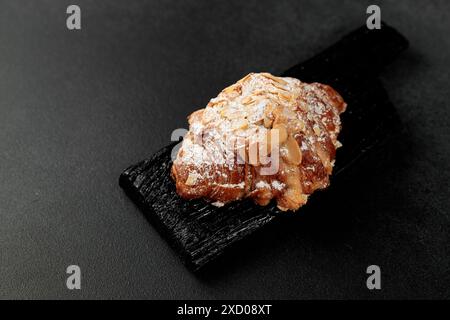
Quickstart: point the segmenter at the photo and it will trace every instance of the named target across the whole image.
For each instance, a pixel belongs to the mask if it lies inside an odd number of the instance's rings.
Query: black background
[[[450,3],[446,1],[379,1],[383,19],[410,39],[411,47],[383,75],[383,81],[405,125],[404,133],[363,163],[327,192],[322,203],[311,202],[302,214],[281,220],[257,234],[198,275],[188,272],[165,242],[118,186],[118,176],[125,167],[146,157],[168,143],[172,129],[186,127],[186,115],[204,105],[223,88],[251,71],[268,71],[276,74],[324,49],[350,31],[365,23],[368,1],[75,1],[82,9],[82,31],[69,31],[65,26],[67,1],[0,1],[0,298],[238,298],[450,298],[449,184],[450,174],[449,121],[448,117],[450,48]],[[65,287],[66,266],[76,264],[82,268],[82,290],[70,291]],[[382,273],[382,291],[369,291],[366,287],[366,267],[372,264],[380,265]]]

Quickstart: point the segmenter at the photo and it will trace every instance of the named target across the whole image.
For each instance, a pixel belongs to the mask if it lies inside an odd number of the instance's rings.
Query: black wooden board
[[[371,150],[378,147],[396,132],[401,126],[398,116],[377,76],[383,67],[389,64],[399,53],[407,48],[409,42],[394,29],[384,24],[380,30],[368,30],[365,26],[356,30],[317,56],[286,71],[282,76],[292,76],[306,82],[316,81],[331,85],[343,96],[348,105],[347,111],[342,115],[343,129],[339,137],[344,146],[338,150],[332,182]],[[176,142],[162,149],[151,157],[127,168],[121,175],[119,181],[120,185],[146,216],[167,239],[187,265],[193,270],[199,269],[222,254],[225,250],[275,219],[299,213],[281,213],[273,203],[265,207],[261,207],[248,200],[232,203],[220,208],[215,207],[202,200],[186,201],[179,197],[175,190],[175,185],[170,175],[172,149]],[[312,197],[320,197],[320,192]]]

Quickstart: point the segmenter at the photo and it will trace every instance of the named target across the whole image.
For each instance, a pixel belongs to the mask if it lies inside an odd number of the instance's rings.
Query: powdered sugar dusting
[[[342,145],[336,140],[341,127],[339,114],[345,110],[345,101],[330,87],[316,83],[308,84],[296,79],[275,77],[268,73],[252,73],[221,91],[218,96],[210,100],[206,107],[195,112],[189,118],[190,128],[175,159],[173,173],[175,179],[182,175],[181,184],[177,184],[177,191],[188,198],[207,197],[219,204],[251,195],[254,188],[259,189],[258,197],[273,196],[282,197],[288,193],[294,198],[286,200],[283,209],[297,207],[305,203],[308,195],[316,189],[328,186],[328,177],[334,164],[334,150]],[[282,166],[279,173],[271,173],[263,180],[256,181],[259,175],[266,175],[260,169],[264,163],[260,158],[255,162],[249,156],[249,146],[264,139],[281,125],[284,131],[284,139],[277,148]],[[246,166],[253,166],[256,171],[249,170]],[[286,192],[295,188],[295,192]],[[261,204],[266,200],[260,198]],[[258,155],[262,154],[259,148]]]

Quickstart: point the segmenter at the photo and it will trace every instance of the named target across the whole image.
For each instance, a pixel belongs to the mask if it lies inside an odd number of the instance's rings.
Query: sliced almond
[[[286,169],[287,173],[284,177],[285,178],[284,182],[287,187],[279,199],[278,204],[281,210],[294,209],[299,207],[306,202],[307,196],[302,193],[303,192],[301,182],[300,169],[296,166],[290,165],[286,165]]]
[[[220,98],[215,98],[210,100],[208,104],[208,106],[214,106],[223,105],[226,101],[227,100],[222,97]]]
[[[230,85],[232,86],[226,87],[226,88],[221,91],[225,93],[229,93],[233,92],[236,86],[234,85]]]
[[[317,153],[322,163],[328,174],[331,174],[332,172],[333,167],[330,161],[330,157],[328,152],[326,152],[320,144],[317,141],[315,145]]]
[[[288,187],[291,188],[299,189],[300,192],[301,190],[301,184],[300,173],[299,169],[295,166],[289,165],[288,163],[285,168],[286,171],[285,182]]]
[[[270,117],[265,116],[263,121],[264,125],[264,127],[269,128],[271,128],[273,123],[273,119],[269,118]]]
[[[257,101],[252,97],[254,96],[249,96],[245,97],[244,99],[242,99],[241,103],[245,105],[249,105],[254,103]]]
[[[248,121],[245,119],[237,119],[232,122],[232,129],[235,130],[244,129],[248,128]]]
[[[271,131],[276,130],[278,131],[279,144],[280,144],[284,143],[287,139],[288,135],[286,127],[284,124],[277,124],[273,126]]]
[[[290,95],[279,92],[277,94],[280,99],[284,100],[289,102],[290,101],[292,96]]]
[[[287,84],[287,82],[282,79],[283,78],[273,76],[272,74],[268,73],[262,73],[263,76],[276,82],[282,84]]]
[[[242,83],[249,79],[254,73],[250,73],[248,74],[238,81],[240,83]]]
[[[304,131],[305,129],[305,124],[303,120],[299,119],[299,120],[295,122],[295,126],[297,131]]]
[[[266,116],[267,114],[269,118],[273,119],[272,126],[272,127],[277,124],[281,124],[286,122],[285,121],[283,114],[283,107],[282,107],[278,105],[277,106],[272,108],[272,110],[270,110],[270,113],[266,113]]]
[[[287,92],[288,90],[287,88],[277,83],[276,83],[272,85],[275,85],[273,86],[280,90],[285,91]]]
[[[321,130],[319,126],[315,125],[313,127],[314,133],[318,136],[322,135],[321,134]]]
[[[187,186],[191,186],[196,185],[197,181],[197,174],[191,173],[189,173],[189,175],[185,182],[185,183]]]
[[[241,93],[241,85],[235,84],[232,85],[222,90],[222,92],[229,94],[230,93],[236,92]]]
[[[300,164],[302,159],[302,155],[301,151],[297,142],[293,137],[289,136],[286,141],[286,144],[285,144],[287,151],[286,157],[286,161],[294,165],[298,165]]]
[[[266,91],[264,90],[256,90],[251,93],[256,96],[267,94],[266,93]]]
[[[302,100],[299,104],[299,108],[303,111],[305,112],[309,112],[309,107],[307,103],[303,101]]]
[[[221,116],[231,120],[240,118],[243,116],[242,112],[240,112],[234,109],[227,108],[223,108],[220,112],[220,114]],[[245,117],[245,114],[244,115]]]

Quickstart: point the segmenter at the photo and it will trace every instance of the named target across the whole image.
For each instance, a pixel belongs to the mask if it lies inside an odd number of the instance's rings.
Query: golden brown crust
[[[336,138],[341,128],[339,114],[345,110],[346,105],[341,96],[329,86],[317,83],[307,84],[293,78],[280,78],[267,73],[251,73],[236,83],[226,88],[203,109],[196,111],[189,116],[190,127],[172,167],[172,175],[176,183],[177,192],[185,199],[204,198],[218,205],[248,197],[253,198],[259,205],[267,205],[274,197],[280,210],[295,210],[306,203],[309,194],[328,185],[336,150],[341,145]]]

